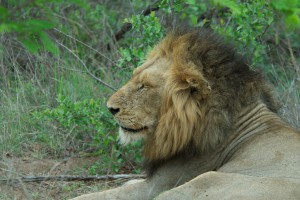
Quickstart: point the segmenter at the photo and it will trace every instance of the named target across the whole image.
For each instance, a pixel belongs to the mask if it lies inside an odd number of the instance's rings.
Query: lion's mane
[[[153,167],[155,163],[163,162],[177,156],[183,154],[187,156],[197,153],[204,153],[216,148],[231,132],[235,121],[241,108],[259,103],[264,103],[271,111],[276,112],[278,108],[278,104],[272,93],[272,89],[266,81],[261,72],[251,69],[244,58],[235,52],[234,48],[230,45],[226,44],[221,37],[214,35],[210,30],[203,30],[201,31],[192,31],[185,32],[179,31],[169,34],[160,44],[155,47],[150,56],[154,54],[171,60],[172,65],[166,78],[166,84],[163,95],[163,101],[156,131],[145,143],[145,158]]]

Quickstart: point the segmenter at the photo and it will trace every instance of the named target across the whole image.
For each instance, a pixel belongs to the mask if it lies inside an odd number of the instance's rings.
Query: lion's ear
[[[193,66],[189,66],[181,67],[173,66],[166,77],[167,80],[163,95],[160,117],[156,131],[152,139],[153,141],[150,146],[145,146],[145,154],[148,160],[164,159],[178,153],[188,145],[193,142],[195,136],[194,131],[202,129],[200,126],[203,121],[204,112],[202,108],[204,108],[201,101],[207,98],[210,93],[210,87],[208,82],[198,70]]]
[[[210,93],[211,92],[211,88],[208,82],[203,78],[198,76],[199,77],[192,77],[195,75],[188,75],[190,76],[186,78],[186,83],[187,81],[189,88],[188,86],[189,91],[192,96],[198,97],[199,101],[201,99],[206,99]]]
[[[190,63],[186,65],[188,66],[180,67],[176,67],[174,68],[171,76],[172,76],[173,81],[179,90],[185,91],[187,93],[195,97],[195,99],[201,100],[207,98],[211,91],[211,88],[209,83],[195,65],[191,63]]]

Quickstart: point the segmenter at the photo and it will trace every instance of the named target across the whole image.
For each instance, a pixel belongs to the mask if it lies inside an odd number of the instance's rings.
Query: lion
[[[121,142],[125,144],[142,139],[144,143],[145,168],[147,172],[147,178],[125,186],[96,193],[87,194],[74,199],[104,199],[193,199],[300,199],[300,132],[286,124],[278,115],[279,104],[271,86],[260,71],[251,69],[246,59],[235,51],[234,47],[224,42],[221,37],[206,29],[188,31],[175,31],[168,34],[149,54],[144,64],[134,70],[132,78],[114,94],[108,99],[107,106],[120,126],[119,133]]]

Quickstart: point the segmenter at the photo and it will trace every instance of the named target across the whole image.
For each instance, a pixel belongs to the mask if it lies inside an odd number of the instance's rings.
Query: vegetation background
[[[84,193],[96,191],[122,183],[123,179],[98,181],[52,181],[48,180],[28,183],[23,181],[23,176],[84,175],[96,175],[141,173],[141,142],[127,147],[118,145],[117,126],[105,106],[106,99],[118,88],[128,80],[134,68],[141,64],[148,51],[170,30],[183,23],[196,28],[210,28],[221,35],[227,40],[235,44],[238,51],[246,56],[254,70],[263,70],[275,86],[282,104],[281,114],[283,118],[295,127],[300,128],[300,68],[299,64],[300,52],[300,2],[296,0],[163,0],[157,1],[127,0],[0,0],[0,199],[67,199]]]

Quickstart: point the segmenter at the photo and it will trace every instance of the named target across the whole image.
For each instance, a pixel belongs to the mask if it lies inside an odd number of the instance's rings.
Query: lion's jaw
[[[141,139],[147,139],[149,135],[153,134],[157,126],[162,97],[162,92],[165,82],[163,77],[168,67],[166,59],[157,59],[151,58],[135,70],[131,79],[121,88],[109,98],[107,105],[109,109],[113,109],[116,113],[114,113],[114,117],[120,126],[119,131],[120,142],[125,145]]]

